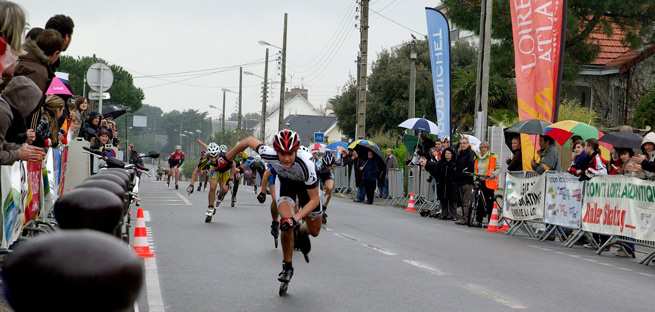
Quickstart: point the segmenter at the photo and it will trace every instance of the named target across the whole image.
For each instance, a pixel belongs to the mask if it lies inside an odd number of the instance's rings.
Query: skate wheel
[[[276,250],[278,247],[278,240],[276,239],[274,239],[274,243]]]
[[[205,223],[210,223],[212,220],[212,216],[206,216],[205,221]]]
[[[281,284],[279,290],[279,296],[286,296],[287,294],[288,287],[288,283],[286,282],[281,282]]]

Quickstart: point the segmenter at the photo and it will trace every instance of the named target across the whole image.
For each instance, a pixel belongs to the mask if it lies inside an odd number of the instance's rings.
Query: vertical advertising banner
[[[451,104],[450,57],[450,31],[448,22],[445,16],[439,11],[433,8],[426,8],[426,13],[428,33],[427,38],[430,54],[433,88],[437,120],[437,124],[440,130],[438,134],[441,138],[446,137],[450,138],[451,134]]]
[[[632,177],[620,176],[602,176],[586,181],[583,201],[582,229],[589,232],[611,235],[619,235],[642,240],[655,241],[655,183]]]
[[[517,93],[519,120],[537,119],[554,122],[557,114],[558,96],[563,48],[563,32],[565,20],[565,0],[510,0],[510,8],[512,23],[515,63],[516,87]],[[535,142],[523,134],[522,139],[523,165],[526,171],[533,158],[535,149]]]
[[[1,212],[2,218],[2,240],[0,247],[7,248],[20,237],[24,220],[24,207],[23,200],[24,196],[23,192],[27,189],[27,179],[26,168],[23,162],[16,162],[11,166],[0,166],[0,189],[2,208]]]
[[[27,176],[28,188],[27,197],[25,201],[25,220],[26,222],[30,221],[34,219],[38,216],[40,208],[41,200],[42,162],[27,162]]]

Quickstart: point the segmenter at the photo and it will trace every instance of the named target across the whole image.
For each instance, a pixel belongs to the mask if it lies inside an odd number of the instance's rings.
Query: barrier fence
[[[583,182],[566,172],[551,172],[541,175],[531,172],[507,172],[504,176],[503,202],[501,218],[511,225],[507,235],[516,235],[523,234],[533,239],[547,240],[554,237],[560,240],[563,246],[572,247],[582,239],[595,248],[599,254],[606,250],[611,245],[617,245],[630,253],[630,245],[634,244],[651,249],[641,263],[648,264],[655,261],[655,182],[647,181],[632,177],[620,176],[598,176],[589,181]],[[387,174],[389,194],[386,204],[406,207],[410,192],[415,194],[416,208],[419,212],[434,213],[440,210],[435,181],[427,182],[429,174],[418,166],[412,166],[400,169],[390,169]],[[348,167],[338,167],[335,171],[336,192],[355,193],[354,174],[348,175]],[[599,241],[599,235],[610,236],[604,241]],[[407,174],[406,187],[404,183],[405,170]]]
[[[0,166],[0,214],[2,228],[0,246],[0,250],[7,250],[13,243],[17,241],[26,230],[37,230],[43,226],[51,227],[50,216],[55,200],[65,192],[80,184],[85,178],[89,176],[90,156],[82,152],[82,146],[88,146],[88,142],[72,141],[70,145],[56,148],[49,148],[43,162],[31,162],[19,161],[10,166]]]

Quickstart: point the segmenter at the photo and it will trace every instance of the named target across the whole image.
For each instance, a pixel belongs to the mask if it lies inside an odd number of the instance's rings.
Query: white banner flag
[[[655,241],[655,183],[631,177],[619,176],[601,176],[585,182],[585,187],[583,203],[582,229],[590,232],[611,235],[619,235],[642,240]]]

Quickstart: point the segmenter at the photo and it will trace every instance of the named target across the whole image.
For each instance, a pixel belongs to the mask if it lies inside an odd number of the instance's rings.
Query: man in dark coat
[[[475,172],[474,164],[475,158],[475,153],[471,148],[468,138],[462,137],[459,143],[459,147],[456,159],[456,167],[457,171],[456,180],[459,187],[459,194],[461,198],[462,210],[462,218],[456,223],[462,225],[468,225],[470,217],[470,209],[472,198],[473,182],[473,178],[470,174]]]

